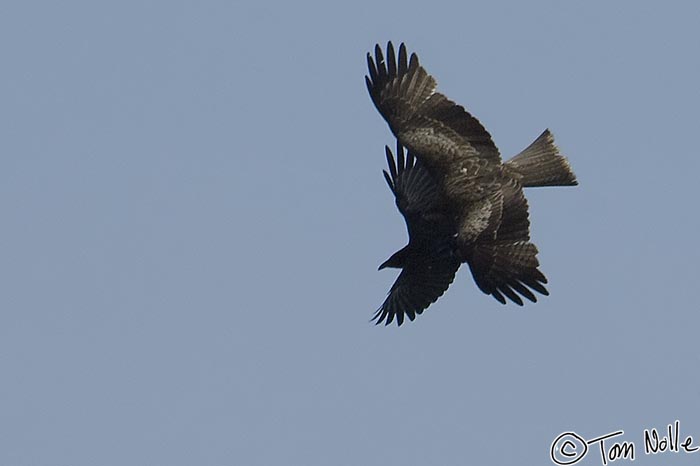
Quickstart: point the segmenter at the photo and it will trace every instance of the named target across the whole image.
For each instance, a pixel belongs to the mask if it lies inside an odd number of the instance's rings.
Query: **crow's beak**
[[[387,260],[378,267],[378,270],[381,270],[388,267],[388,264],[389,260]]]

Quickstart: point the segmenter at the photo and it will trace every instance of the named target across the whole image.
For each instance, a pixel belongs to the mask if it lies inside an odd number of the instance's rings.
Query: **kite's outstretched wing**
[[[480,289],[505,305],[507,298],[519,305],[523,305],[522,296],[533,302],[538,301],[531,289],[545,295],[549,294],[544,286],[547,282],[546,277],[540,272],[536,246],[530,242],[528,206],[521,188],[514,183],[504,185],[503,192],[504,201],[502,220],[496,231],[495,240],[477,242],[473,247],[473,251],[467,259],[474,279]]]
[[[402,144],[421,155],[422,160],[431,171],[439,169],[459,169],[477,162],[473,158],[500,165],[500,155],[489,134],[479,121],[463,108],[436,91],[437,83],[420,64],[416,54],[412,53],[409,60],[404,43],[400,45],[397,59],[393,45],[388,42],[386,60],[379,45],[375,46],[375,56],[367,55],[369,75],[365,77],[368,90],[375,106],[388,123],[392,131]]]

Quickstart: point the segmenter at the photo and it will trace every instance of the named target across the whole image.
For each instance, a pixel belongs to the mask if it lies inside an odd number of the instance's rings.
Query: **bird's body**
[[[397,138],[398,168],[387,148],[390,173],[385,174],[409,230],[409,244],[383,265],[402,268],[402,272],[375,317],[380,322],[390,323],[395,316],[400,326],[405,313],[411,320],[445,292],[461,262],[467,262],[480,289],[503,303],[508,299],[522,305],[521,296],[536,302],[534,291],[547,295],[546,278],[538,269],[537,248],[530,242],[528,208],[522,187],[576,185],[576,179],[565,158],[560,155],[548,129],[527,148],[507,162],[502,164],[499,152],[485,128],[463,108],[436,91],[436,82],[419,63],[415,53],[408,58],[404,44],[399,47],[398,61],[390,42],[385,60],[380,47],[375,47],[375,59],[368,54],[369,77],[365,77],[371,98]],[[408,158],[404,159],[402,146],[409,148]],[[420,284],[426,281],[435,285],[421,289]]]

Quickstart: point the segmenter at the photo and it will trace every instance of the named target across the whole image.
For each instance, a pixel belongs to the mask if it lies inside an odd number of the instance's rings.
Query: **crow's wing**
[[[412,151],[416,151],[429,170],[435,175],[464,169],[468,172],[477,172],[486,164],[497,165],[501,162],[499,152],[488,133],[481,123],[461,106],[456,104],[443,95],[435,91],[437,83],[420,64],[415,52],[408,59],[405,44],[399,46],[398,61],[390,41],[387,46],[386,60],[379,45],[375,46],[375,57],[367,54],[369,73],[366,82],[370,95],[376,107],[400,142]]]
[[[385,147],[388,167],[384,172],[385,179],[396,199],[396,205],[406,221],[412,252],[384,302],[373,318],[378,324],[384,322],[388,325],[396,318],[398,325],[402,324],[405,316],[412,320],[443,294],[451,284],[460,265],[460,260],[454,255],[453,246],[454,223],[447,214],[437,184],[410,151],[405,155],[404,149],[397,141],[396,160],[389,148]]]
[[[427,171],[411,152],[406,155],[403,147],[397,140],[396,155],[396,160],[389,146],[385,146],[388,169],[383,171],[386,182],[394,195],[397,207],[405,220],[410,240],[414,242],[422,242],[427,241],[431,238],[447,234],[446,230],[450,228],[445,205],[442,199],[438,186]]]
[[[384,323],[388,326],[395,318],[399,326],[403,323],[405,317],[412,321],[443,294],[451,284],[460,265],[460,261],[453,255],[450,243],[443,245],[436,244],[434,250],[430,256],[407,265],[402,271],[391,288],[387,297],[372,319],[378,324]]]

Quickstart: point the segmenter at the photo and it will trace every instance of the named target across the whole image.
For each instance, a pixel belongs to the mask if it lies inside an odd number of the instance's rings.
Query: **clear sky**
[[[700,454],[644,455],[643,431],[680,421],[680,431],[700,444],[700,389],[698,200],[700,109],[700,3],[693,1],[379,2],[361,0],[350,2],[3,2],[0,6],[0,377],[0,466],[218,465],[548,465],[551,441],[567,430],[587,440],[623,429],[622,439],[636,444],[636,465],[698,465]],[[406,241],[405,227],[382,176],[384,144],[394,144],[388,128],[371,103],[364,85],[366,51],[388,40],[405,41],[438,80],[440,90],[478,116],[506,157],[515,154],[549,126],[580,180],[580,187],[528,190],[533,238],[552,294],[535,305],[503,306],[479,292],[464,266],[447,294],[411,324],[377,328],[368,322],[397,274],[375,268]],[[602,464],[595,443],[580,465]]]

